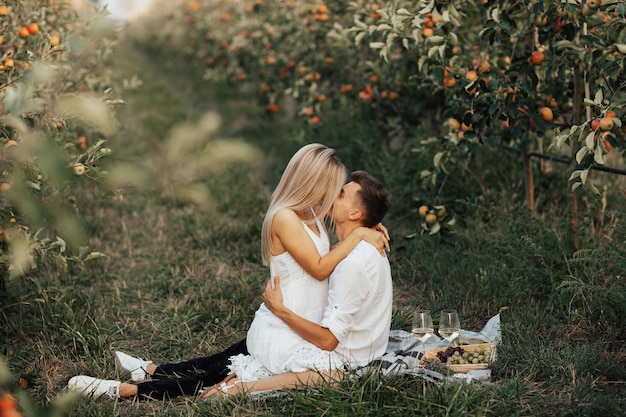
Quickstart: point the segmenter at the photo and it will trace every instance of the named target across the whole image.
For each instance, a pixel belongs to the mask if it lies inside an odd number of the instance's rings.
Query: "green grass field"
[[[453,230],[433,236],[419,233],[416,196],[431,196],[434,191],[420,187],[411,175],[430,162],[427,157],[382,151],[372,146],[354,147],[355,136],[367,135],[367,125],[350,115],[331,115],[324,126],[303,136],[299,125],[287,116],[269,118],[250,100],[230,86],[216,86],[201,81],[201,70],[150,51],[134,50],[130,41],[122,43],[116,58],[121,80],[137,74],[143,85],[122,93],[128,104],[117,111],[123,128],[110,142],[118,162],[135,167],[137,175],[117,198],[93,198],[94,189],[75,196],[91,237],[90,246],[107,257],[64,272],[42,267],[34,275],[9,281],[0,306],[1,354],[6,357],[12,376],[24,378],[27,385],[21,392],[33,399],[34,407],[45,407],[64,391],[68,379],[77,373],[117,379],[112,353],[118,349],[162,363],[216,352],[245,336],[269,274],[260,261],[260,230],[269,195],[289,157],[305,142],[319,141],[337,149],[350,170],[365,168],[381,179],[391,191],[394,207],[385,221],[392,235],[391,261],[395,284],[393,328],[409,330],[411,313],[416,306],[436,311],[451,306],[459,311],[464,329],[477,330],[502,308],[503,339],[489,385],[448,384],[437,386],[407,377],[384,378],[376,373],[332,387],[323,386],[303,392],[291,391],[280,397],[254,400],[245,397],[197,404],[192,398],[150,403],[78,400],[61,408],[70,416],[197,416],[201,415],[374,416],[622,416],[626,410],[626,281],[625,198],[616,185],[609,189],[603,223],[598,220],[602,202],[593,195],[585,196],[579,237],[584,247],[576,253],[570,253],[564,190],[567,174],[556,170],[538,179],[539,208],[531,214],[524,206],[521,164],[515,155],[485,152],[488,202],[475,197],[476,182],[464,172],[449,178],[450,201],[463,215],[463,222]],[[201,116],[212,110],[222,115],[220,128],[203,139],[242,141],[254,150],[252,161],[217,166],[219,159],[197,181],[209,190],[201,206],[188,203],[177,191],[188,186],[182,168],[198,162],[192,152],[177,165],[163,164],[168,142],[200,128]],[[192,126],[183,131],[171,130],[182,125]],[[618,178],[605,178],[610,185]]]

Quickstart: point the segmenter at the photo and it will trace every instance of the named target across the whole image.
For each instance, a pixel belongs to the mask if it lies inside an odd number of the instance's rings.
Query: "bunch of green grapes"
[[[483,364],[490,362],[491,356],[491,352],[487,349],[479,348],[472,352],[462,350],[462,352],[455,350],[451,355],[447,357],[447,363],[451,365]]]

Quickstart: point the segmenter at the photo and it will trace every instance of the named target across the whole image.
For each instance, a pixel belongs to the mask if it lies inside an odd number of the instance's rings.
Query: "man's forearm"
[[[292,312],[292,311],[283,306],[280,310],[274,311],[274,314],[289,326],[299,336],[323,350],[331,351],[335,349],[339,342],[329,329],[323,327],[318,324],[305,319]]]

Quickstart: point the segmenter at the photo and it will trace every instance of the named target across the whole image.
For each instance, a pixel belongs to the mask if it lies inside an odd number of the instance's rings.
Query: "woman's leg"
[[[298,373],[290,372],[273,376],[252,382],[242,382],[232,378],[223,385],[216,385],[202,394],[198,399],[205,399],[210,397],[228,395],[237,395],[249,392],[253,392],[264,391],[274,389],[283,389],[302,388],[305,386],[314,385],[322,382],[326,382],[335,385],[343,378],[344,373],[336,369],[321,372],[311,370]]]

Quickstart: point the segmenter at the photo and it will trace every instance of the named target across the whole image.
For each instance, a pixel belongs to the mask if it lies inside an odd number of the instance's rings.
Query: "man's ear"
[[[353,221],[357,221],[360,220],[363,214],[361,210],[355,209],[349,213],[349,219]]]

